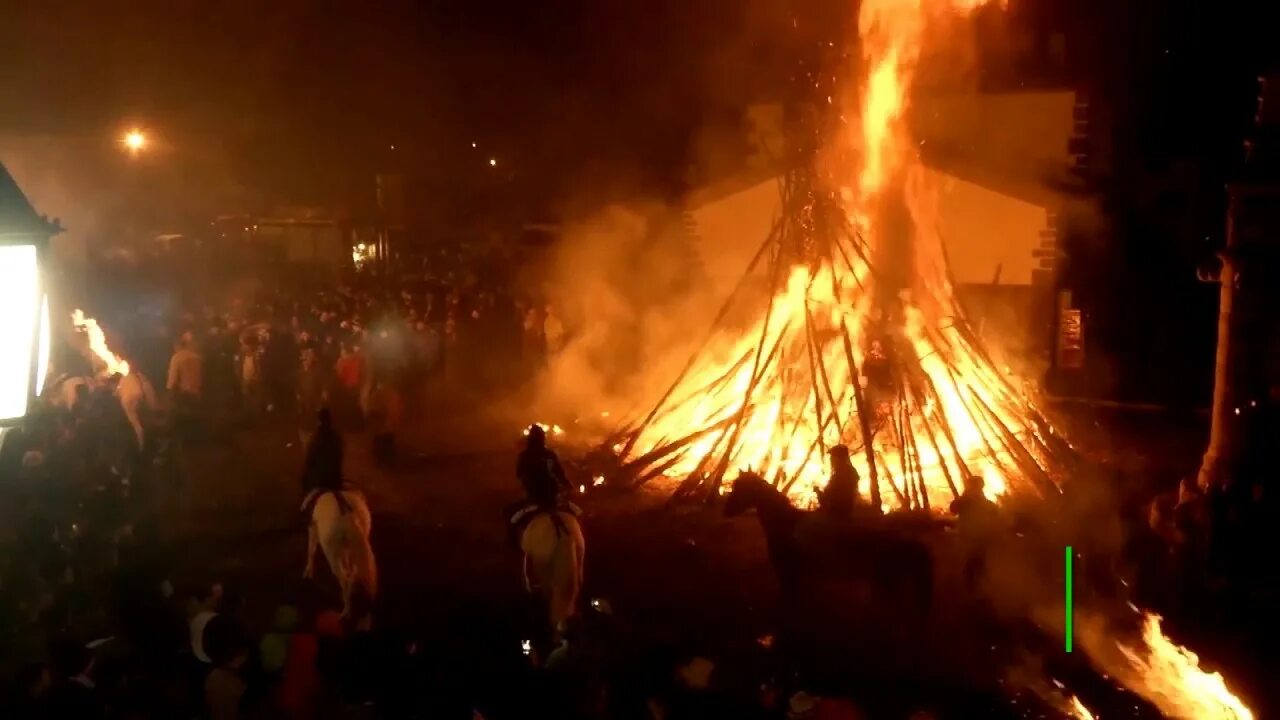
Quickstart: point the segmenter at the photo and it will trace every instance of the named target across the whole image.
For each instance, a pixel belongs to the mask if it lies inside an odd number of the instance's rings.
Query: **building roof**
[[[4,166],[0,163],[0,235],[38,235],[46,237],[53,235],[60,229],[56,224],[49,222],[35,211],[19,187],[17,183]]]

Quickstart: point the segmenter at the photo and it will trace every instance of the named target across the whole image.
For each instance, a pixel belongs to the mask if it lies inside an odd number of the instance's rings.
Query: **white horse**
[[[146,448],[147,428],[153,418],[161,412],[160,404],[154,387],[146,376],[136,370],[121,378],[116,389],[116,395],[122,410],[133,432],[139,449]]]
[[[80,388],[84,387],[89,393],[100,384],[91,376],[63,374],[46,383],[41,396],[50,407],[61,410],[72,411],[77,407],[80,399]]]
[[[376,561],[369,539],[372,522],[371,514],[363,494],[355,490],[349,489],[341,492],[342,498],[349,507],[345,509],[340,505],[336,492],[314,489],[305,499],[302,507],[312,504],[311,519],[309,524],[307,557],[303,576],[310,579],[314,574],[317,545],[322,550],[332,572],[341,587],[343,603],[343,617],[350,617],[353,612],[352,602],[357,590],[362,591],[364,601],[371,603],[377,597],[378,581]],[[361,616],[353,619],[363,623],[367,621],[368,607],[358,611]]]
[[[556,513],[540,512],[530,519],[522,532],[520,545],[524,555],[523,569],[526,591],[539,593],[548,601],[549,617],[554,633],[563,632],[567,621],[576,615],[579,594],[584,574],[585,540],[580,525],[572,513],[560,511]]]

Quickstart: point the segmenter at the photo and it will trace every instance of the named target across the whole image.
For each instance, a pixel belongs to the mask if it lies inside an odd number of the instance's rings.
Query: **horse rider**
[[[314,503],[326,492],[333,492],[343,512],[351,510],[342,494],[346,484],[343,477],[344,443],[342,436],[334,427],[331,413],[327,407],[317,413],[317,426],[307,445],[302,477],[302,487],[305,499],[302,508],[303,515],[309,519]]]
[[[843,445],[836,445],[830,449],[831,474],[826,487],[818,491],[819,511],[829,519],[843,523],[852,520],[860,499],[858,494],[859,476],[852,464],[848,447]]]
[[[547,447],[545,430],[535,423],[528,429],[526,447],[518,456],[516,472],[525,494],[525,499],[515,506],[509,515],[512,532],[537,512],[567,511],[577,515],[581,511],[565,498],[570,488],[562,466],[556,453]]]
[[[950,510],[957,518],[957,528],[966,556],[963,573],[967,587],[973,589],[985,568],[985,551],[999,528],[1000,516],[996,504],[986,497],[984,492],[985,482],[981,475],[974,474],[966,477],[962,493],[950,504]]]

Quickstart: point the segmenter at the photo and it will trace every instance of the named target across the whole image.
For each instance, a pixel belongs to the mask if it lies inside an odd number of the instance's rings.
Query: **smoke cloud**
[[[679,209],[656,201],[612,206],[569,226],[554,252],[545,292],[555,313],[569,329],[563,347],[552,356],[538,384],[538,407],[560,415],[586,416],[606,412],[618,418],[644,401],[652,402],[692,350],[694,339],[707,328],[719,303],[702,280],[700,263],[693,240],[685,234]]]

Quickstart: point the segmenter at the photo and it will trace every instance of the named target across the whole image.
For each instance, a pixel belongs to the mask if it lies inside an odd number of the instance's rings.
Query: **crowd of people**
[[[268,422],[294,422],[304,447],[323,446],[341,431],[371,436],[379,463],[396,463],[396,433],[407,413],[425,413],[449,391],[475,382],[514,390],[536,370],[563,335],[563,327],[546,305],[489,288],[432,286],[414,293],[381,281],[312,293],[263,292],[219,306],[201,305],[163,317],[174,350],[167,358],[134,336],[109,335],[110,347],[129,358],[130,368],[104,361],[82,336],[57,357],[40,406],[23,425],[5,433],[0,465],[10,535],[0,576],[5,641],[0,649],[1,704],[18,717],[240,717],[250,707],[260,716],[313,717],[325,696],[316,689],[330,667],[348,667],[351,646],[369,645],[307,592],[277,610],[274,630],[257,639],[244,631],[242,596],[218,583],[183,592],[157,520],[185,468],[174,466],[186,446],[213,447],[240,428]],[[340,455],[306,463],[303,486],[328,486],[342,483]],[[489,366],[479,360],[494,353],[520,362]],[[337,466],[331,477],[315,469]]]
[[[282,591],[288,599],[269,608],[249,589],[185,566],[163,521],[175,488],[175,455],[217,448],[229,434],[268,423],[293,423],[307,451],[299,491],[343,487],[342,438],[372,437],[377,461],[395,463],[396,431],[407,415],[426,412],[446,394],[474,383],[498,392],[515,390],[564,342],[565,327],[547,305],[485,289],[412,292],[350,286],[308,295],[267,293],[222,307],[200,306],[167,317],[172,349],[168,356],[131,338],[108,335],[110,346],[130,361],[129,374],[110,374],[87,345],[59,358],[38,410],[4,438],[0,462],[9,535],[0,570],[0,713],[7,717],[145,718],[340,717],[754,717],[811,716],[824,701],[801,693],[793,702],[739,687],[730,692],[712,680],[711,662],[676,642],[655,643],[637,633],[597,604],[550,642],[516,642],[528,629],[474,649],[409,629],[357,625],[321,583],[301,582]],[[525,490],[522,512],[560,505],[567,482],[536,426],[511,486]]]
[[[547,304],[491,289],[437,287],[421,291],[346,286],[305,297],[263,295],[251,303],[236,302],[229,308],[206,307],[178,318],[185,329],[168,366],[168,389],[180,398],[184,414],[217,427],[283,410],[296,414],[304,437],[320,406],[331,406],[343,430],[371,427],[380,444],[379,456],[389,460],[394,454],[393,436],[407,413],[424,412],[427,388],[463,388],[480,384],[508,389],[519,387],[565,340],[564,324]]]
[[[0,578],[3,639],[0,643],[0,714],[16,718],[272,718],[357,717],[754,718],[860,718],[849,701],[786,691],[777,668],[755,668],[757,675],[727,680],[714,663],[676,640],[653,641],[639,625],[614,618],[607,604],[595,602],[550,644],[515,641],[528,628],[481,628],[463,641],[427,630],[356,625],[321,587],[301,581],[286,590],[287,601],[265,608],[254,592],[186,568],[162,527],[154,507],[134,491],[147,487],[154,464],[112,467],[113,454],[81,451],[71,435],[94,432],[93,409],[76,406],[70,416],[91,413],[57,443],[23,451],[21,471],[5,484],[6,504],[17,519]],[[558,460],[536,428],[515,472],[529,507],[559,506],[566,484]],[[342,439],[324,410],[309,442],[300,490],[342,488]],[[189,340],[180,343],[169,401],[177,414],[192,386],[182,384]],[[123,439],[134,438],[126,420],[116,417]],[[109,392],[80,398],[94,408]]]
[[[409,288],[381,281],[307,293],[264,292],[220,306],[199,304],[166,316],[164,350],[113,338],[133,365],[129,375],[105,376],[86,348],[62,361],[45,389],[43,408],[5,436],[0,455],[3,524],[11,530],[0,542],[0,716],[101,718],[520,717],[589,718],[864,718],[850,701],[809,695],[810,683],[773,663],[767,646],[728,673],[681,641],[647,637],[643,624],[614,617],[607,605],[591,604],[550,643],[517,643],[529,633],[512,628],[477,628],[475,644],[441,639],[428,629],[356,624],[332,595],[301,579],[265,606],[251,589],[182,567],[160,518],[187,447],[214,446],[242,428],[271,422],[292,424],[305,451],[299,494],[342,489],[345,438],[369,438],[378,464],[396,465],[399,428],[471,386],[497,393],[517,391],[567,340],[566,324],[546,303],[493,288]],[[568,481],[545,436],[534,426],[512,482],[527,497],[508,509],[516,520],[542,508],[581,512],[565,498]],[[984,545],[999,539],[1004,522],[975,474],[951,507],[966,551],[963,573],[970,591],[981,581]],[[839,523],[870,513],[846,447],[830,450],[831,480],[820,496],[818,516]],[[1196,519],[1177,516],[1178,529]]]

